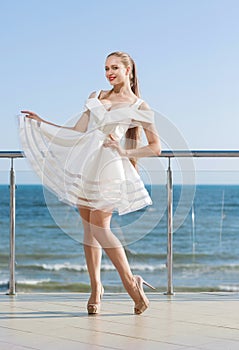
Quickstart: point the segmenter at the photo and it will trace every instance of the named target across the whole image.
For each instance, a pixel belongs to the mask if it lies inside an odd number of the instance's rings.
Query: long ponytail
[[[131,89],[136,96],[140,98],[139,84],[138,82],[136,66],[134,61],[130,56],[130,55],[124,52],[118,51],[109,54],[107,57],[114,56],[121,58],[122,63],[127,67],[130,66],[131,68],[130,79],[130,83]],[[137,148],[140,140],[141,133],[141,129],[137,126],[135,127],[129,128],[126,133],[126,137],[125,146],[126,149],[133,149]],[[136,167],[137,163],[137,159],[135,158],[131,158],[130,160],[134,167]]]

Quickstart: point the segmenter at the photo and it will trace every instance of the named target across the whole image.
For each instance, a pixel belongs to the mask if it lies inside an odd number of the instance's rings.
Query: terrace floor
[[[79,350],[90,349],[97,350],[110,349],[151,350],[155,349],[166,350],[188,350],[192,349],[211,350],[239,350],[239,293],[178,293],[173,296],[155,293],[147,293],[151,306],[141,315],[133,315],[133,303],[127,294],[105,293],[102,303],[102,312],[96,316],[88,316],[86,309],[88,294],[84,293],[45,293],[19,294],[12,296],[0,293],[0,350],[9,350],[37,349],[52,350]]]

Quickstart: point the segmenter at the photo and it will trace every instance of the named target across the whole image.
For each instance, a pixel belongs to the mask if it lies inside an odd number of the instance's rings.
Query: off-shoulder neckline
[[[94,96],[96,97],[91,98],[97,100],[100,105],[104,108],[106,112],[109,112],[121,109],[127,108],[131,108],[135,106],[139,107],[140,105],[143,101],[143,100],[139,98],[138,97],[134,103],[121,107],[117,108],[113,108],[108,109],[104,103],[97,97],[99,96]],[[112,105],[110,106],[112,107]]]

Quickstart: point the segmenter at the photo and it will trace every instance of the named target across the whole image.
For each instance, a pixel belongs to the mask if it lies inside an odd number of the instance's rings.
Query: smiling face
[[[122,61],[121,58],[114,55],[111,55],[113,56],[109,56],[106,60],[105,67],[105,73],[106,77],[111,85],[123,84],[124,83],[129,81],[130,66],[125,66]]]

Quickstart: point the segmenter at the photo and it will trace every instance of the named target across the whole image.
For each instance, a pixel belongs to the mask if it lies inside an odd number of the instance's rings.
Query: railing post
[[[16,287],[15,276],[15,176],[13,164],[13,158],[11,158],[10,180],[10,257],[9,261],[10,275],[9,286],[9,290],[8,294],[10,295],[14,295],[16,294],[15,285]]]
[[[167,226],[168,234],[167,255],[167,260],[168,278],[168,282],[167,295],[173,295],[173,281],[172,277],[173,269],[173,190],[172,177],[172,173],[170,161],[170,157],[168,157],[167,181],[167,201],[168,209]]]

